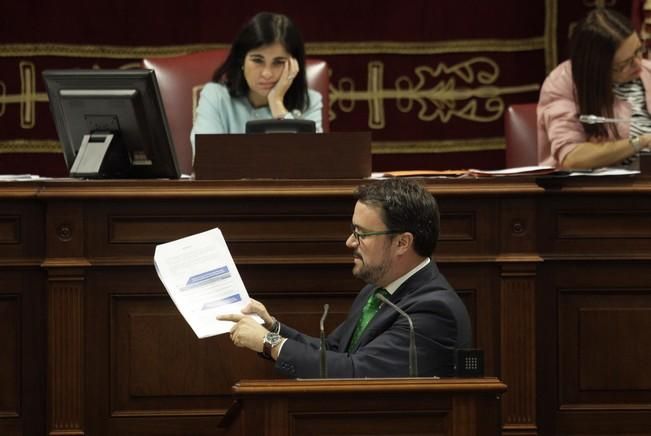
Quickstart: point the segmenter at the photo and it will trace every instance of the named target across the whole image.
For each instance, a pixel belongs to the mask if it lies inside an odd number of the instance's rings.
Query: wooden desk
[[[352,277],[350,254],[344,245],[354,204],[351,194],[358,181],[245,181],[223,182],[160,181],[54,181],[0,184],[0,402],[0,434],[149,435],[212,434],[231,403],[231,386],[239,380],[272,378],[270,363],[234,347],[224,338],[197,340],[174,308],[156,276],[152,263],[154,245],[216,226],[222,229],[249,292],[286,323],[316,335],[323,302],[330,303],[329,330],[342,320],[361,283]],[[485,350],[486,375],[500,378],[509,388],[501,402],[502,434],[590,434],[599,431],[642,433],[651,418],[651,388],[646,362],[651,353],[651,267],[651,183],[645,179],[627,179],[567,180],[541,185],[530,179],[428,181],[442,209],[442,236],[434,258],[466,303],[472,318],[476,345]]]
[[[239,415],[237,420],[228,427],[237,434],[278,436],[303,435],[363,434],[372,435],[403,435],[407,434],[430,435],[479,436],[496,435],[500,433],[499,418],[499,397],[507,387],[496,378],[435,380],[424,378],[405,378],[401,379],[366,379],[292,380],[244,380],[233,386]]]

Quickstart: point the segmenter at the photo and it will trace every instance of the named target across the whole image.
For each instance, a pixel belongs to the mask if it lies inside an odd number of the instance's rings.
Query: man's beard
[[[362,262],[358,268],[356,267],[353,268],[353,273],[354,277],[360,279],[369,284],[377,284],[381,278],[385,275],[389,268],[389,261],[385,258],[379,265],[373,266],[368,266],[364,261],[361,256],[357,256]]]

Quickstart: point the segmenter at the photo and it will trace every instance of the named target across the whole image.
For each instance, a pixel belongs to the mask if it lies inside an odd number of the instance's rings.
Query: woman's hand
[[[639,137],[640,139],[640,144],[642,149],[651,149],[651,134],[644,134]]]
[[[589,169],[598,168],[625,163],[626,165],[628,159],[634,157],[638,149],[634,146],[629,138],[603,141],[594,140],[587,142],[575,144],[572,150],[567,153],[562,161],[561,166],[566,169]],[[651,134],[639,135],[639,149],[651,148]]]
[[[274,118],[283,118],[286,114],[288,112],[284,105],[284,97],[300,70],[296,59],[292,57],[286,61],[279,79],[274,86],[268,93],[267,98],[271,112]]]

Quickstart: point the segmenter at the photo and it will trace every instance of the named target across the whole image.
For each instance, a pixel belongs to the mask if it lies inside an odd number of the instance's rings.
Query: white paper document
[[[537,166],[529,166],[515,167],[497,170],[485,170],[471,169],[468,171],[470,175],[483,176],[505,176],[526,175],[530,175],[545,174],[553,172],[555,168],[551,166]]]
[[[180,312],[198,337],[204,338],[229,332],[234,322],[216,320],[216,316],[222,314],[241,313],[241,309],[250,301],[249,296],[220,230],[217,228],[156,246],[154,261],[156,270],[161,281]],[[259,317],[253,316],[259,323],[264,322]]]
[[[621,168],[603,167],[585,171],[574,171],[569,173],[569,176],[619,176],[636,175],[641,173],[637,170],[630,170],[625,168]]]
[[[0,181],[20,181],[43,180],[48,178],[44,178],[37,175],[27,174],[0,174]]]

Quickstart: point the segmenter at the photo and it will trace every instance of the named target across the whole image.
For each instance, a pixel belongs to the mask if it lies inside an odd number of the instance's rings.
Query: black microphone
[[[320,369],[320,378],[327,378],[326,352],[326,345],[324,329],[324,322],[329,310],[329,305],[324,303],[324,311],[322,316],[320,320],[320,357],[319,367]]]
[[[378,292],[375,297],[379,299],[383,302],[387,304],[408,320],[410,332],[409,355],[409,377],[418,377],[417,358],[415,339],[415,330],[410,316],[396,305],[390,301],[381,293]]]

